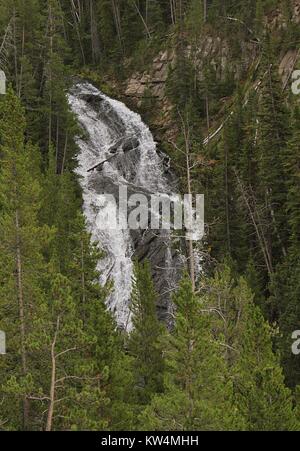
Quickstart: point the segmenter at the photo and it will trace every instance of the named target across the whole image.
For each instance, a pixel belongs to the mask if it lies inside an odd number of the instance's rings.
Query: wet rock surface
[[[112,195],[119,208],[119,189],[126,187],[128,199],[135,194],[144,194],[148,202],[150,216],[151,194],[159,193],[168,196],[176,189],[176,179],[170,170],[169,158],[158,150],[151,133],[138,114],[131,111],[123,104],[107,97],[88,83],[77,83],[69,94],[69,103],[78,120],[85,132],[83,137],[77,138],[80,151],[78,159],[79,165],[78,172],[83,190],[84,212],[93,238],[105,252],[105,258],[99,262],[99,269],[102,273],[101,281],[104,285],[111,278],[114,282],[114,289],[107,303],[115,314],[118,324],[129,331],[131,327],[130,300],[133,265],[134,258],[140,261],[150,259],[155,285],[159,295],[157,309],[160,318],[168,321],[168,313],[171,295],[178,281],[182,265],[182,255],[175,247],[169,230],[150,230],[150,218],[144,229],[134,230],[109,230],[103,226],[103,217],[115,207],[113,203],[102,196]],[[126,215],[130,215],[135,206],[128,206]]]

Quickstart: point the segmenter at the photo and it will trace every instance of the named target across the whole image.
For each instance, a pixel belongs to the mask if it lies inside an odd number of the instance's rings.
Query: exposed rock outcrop
[[[238,58],[232,57],[232,49],[227,41],[218,36],[205,34],[205,39],[197,45],[197,49],[187,45],[186,52],[186,56],[190,57],[193,64],[197,71],[199,81],[203,80],[204,66],[207,62],[216,70],[218,77],[223,78],[228,70],[235,75],[235,79],[239,80],[246,76],[249,70],[257,60],[259,53],[259,40],[255,37],[254,33],[249,30],[249,40],[239,43],[241,50]],[[125,88],[125,96],[130,97],[137,107],[141,107],[143,100],[151,97],[159,105],[158,112],[155,118],[155,125],[169,129],[172,128],[172,105],[166,94],[166,84],[169,72],[176,65],[176,51],[173,49],[160,51],[154,59],[150,69],[146,71],[133,73],[131,77],[127,80]],[[291,48],[287,53],[282,55],[282,59],[280,63],[279,72],[282,77],[284,86],[286,85],[297,62],[300,56],[295,49]],[[276,8],[265,18],[266,24],[272,30],[287,28],[286,19],[281,9]],[[292,21],[298,25],[300,22],[300,0],[292,0]]]
[[[98,268],[102,274],[100,281],[104,284],[112,279],[114,285],[113,290],[108,299],[108,305],[115,314],[118,324],[125,329],[130,330],[131,324],[130,302],[132,281],[133,259],[141,260],[147,258],[151,263],[154,280],[159,297],[157,307],[161,319],[168,320],[171,293],[177,283],[182,265],[182,255],[174,248],[170,230],[152,230],[149,224],[151,194],[160,193],[169,199],[172,191],[176,189],[176,179],[170,170],[168,158],[159,151],[148,127],[144,124],[139,115],[128,109],[125,105],[106,96],[89,83],[82,82],[75,85],[69,95],[70,105],[85,133],[78,141],[80,151],[78,156],[80,181],[83,191],[84,211],[93,240],[99,243],[106,255],[100,260]],[[119,187],[127,189],[127,198],[134,194],[143,194],[148,201],[147,208],[142,211],[148,211],[148,218],[144,228],[137,230],[131,227],[118,227],[114,212],[120,204]],[[138,200],[133,204],[122,202],[121,217],[127,219],[134,208],[138,207]]]

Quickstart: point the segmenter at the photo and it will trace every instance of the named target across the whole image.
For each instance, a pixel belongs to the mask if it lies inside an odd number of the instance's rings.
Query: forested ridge
[[[0,355],[0,430],[71,431],[215,431],[300,431],[300,356],[292,352],[292,333],[300,329],[300,98],[291,89],[293,71],[300,69],[300,4],[291,0],[0,0],[0,68],[7,77],[7,91],[0,99],[0,330],[6,333],[6,355]],[[153,129],[178,178],[181,193],[204,193],[206,233],[202,242],[186,246],[187,263],[177,290],[173,294],[172,319],[166,324],[157,318],[157,297],[149,261],[135,262],[131,305],[134,329],[130,334],[119,329],[105,302],[113,286],[100,286],[97,263],[104,255],[97,243],[92,242],[82,210],[82,192],[76,172],[77,136],[83,133],[70,109],[67,95],[76,79],[88,80],[104,92],[133,104],[124,94],[132,74],[150,70],[157,53],[166,51],[175,54],[164,85],[164,94],[170,108],[167,122],[162,119],[159,100],[146,88],[136,107]],[[208,53],[199,57],[199,46],[207,40],[230,49],[223,60]],[[280,62],[289,51],[293,57],[286,73],[279,72]],[[193,250],[201,255],[202,271],[196,274]]]

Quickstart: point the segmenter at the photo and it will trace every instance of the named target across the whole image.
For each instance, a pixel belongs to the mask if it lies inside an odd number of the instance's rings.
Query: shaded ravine
[[[92,238],[105,251],[105,256],[98,264],[102,285],[112,278],[113,289],[108,301],[108,307],[114,312],[118,325],[128,331],[131,329],[130,299],[131,295],[133,268],[133,259],[142,260],[146,258],[150,260],[155,284],[159,297],[157,306],[159,317],[168,321],[168,310],[170,306],[170,296],[176,285],[182,263],[180,252],[175,250],[171,239],[170,232],[166,231],[103,229],[100,223],[104,211],[110,211],[112,204],[103,201],[103,194],[113,194],[118,200],[119,186],[126,186],[129,194],[143,193],[148,196],[152,193],[164,193],[169,196],[174,189],[175,180],[168,166],[168,159],[158,151],[149,128],[144,124],[140,116],[130,110],[122,103],[106,96],[89,83],[82,82],[75,85],[69,94],[69,104],[83,130],[83,136],[76,139],[80,150],[78,157],[78,173],[83,191],[83,209]]]

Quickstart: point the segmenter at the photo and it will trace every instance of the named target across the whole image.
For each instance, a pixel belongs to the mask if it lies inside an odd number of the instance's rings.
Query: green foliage
[[[285,51],[297,48],[300,35],[291,2],[286,0],[195,1],[113,0],[86,1],[50,0],[0,0],[0,64],[12,87],[0,101],[0,326],[7,336],[7,355],[0,356],[1,430],[185,430],[297,430],[300,422],[299,405],[300,359],[291,353],[291,333],[299,328],[300,267],[299,262],[300,199],[299,194],[299,113],[296,99],[287,94],[278,75],[278,64]],[[205,269],[223,258],[229,263],[209,277],[203,273],[194,293],[188,277],[184,277],[174,298],[173,326],[167,331],[157,318],[157,299],[148,263],[136,265],[132,297],[133,329],[129,337],[119,331],[105,304],[111,286],[100,287],[97,265],[102,256],[97,243],[92,244],[81,210],[81,191],[75,174],[78,126],[69,109],[67,94],[74,74],[90,80],[109,95],[115,96],[115,86],[133,73],[150,70],[157,54],[174,46],[176,59],[169,72],[165,94],[174,107],[168,136],[176,142],[175,150],[170,151],[182,190],[186,192],[186,151],[188,146],[192,190],[206,194],[207,239],[203,244]],[[157,105],[146,89],[142,106],[147,121],[154,118]],[[203,136],[215,130],[222,123],[221,131],[204,147]],[[250,71],[242,51],[252,48],[253,59]],[[278,12],[278,21],[284,20],[285,26],[272,27]]]
[[[168,338],[166,352],[167,368],[165,378],[165,393],[160,396],[156,396],[150,405],[144,412],[142,417],[146,430],[207,430],[230,430],[243,428],[243,421],[234,405],[233,398],[233,387],[227,373],[225,363],[219,343],[213,338],[211,316],[206,313],[207,306],[203,301],[193,294],[190,279],[185,277],[174,300],[176,306],[175,327],[174,331]]]
[[[0,384],[3,397],[2,412],[5,429],[56,430],[100,430],[108,428],[121,428],[133,421],[128,401],[130,397],[131,375],[129,359],[125,355],[113,320],[104,305],[107,291],[99,286],[96,265],[101,256],[97,246],[92,244],[76,199],[76,185],[70,174],[57,175],[55,171],[55,159],[50,157],[48,173],[43,177],[40,171],[39,149],[24,140],[25,125],[24,112],[17,96],[10,89],[1,105],[1,115],[0,228],[2,235],[0,261],[0,327],[6,332],[8,340],[7,357],[1,358],[1,373]],[[122,388],[115,389],[122,379]]]
[[[296,429],[297,425],[294,413],[291,392],[285,385],[284,375],[279,363],[279,359],[273,354],[272,345],[272,331],[269,326],[265,321],[259,308],[254,306],[252,300],[253,295],[242,280],[239,287],[240,292],[248,301],[244,312],[242,338],[240,349],[240,358],[236,366],[236,380],[237,402],[241,411],[247,422],[249,430],[258,431],[267,431],[292,430]]]
[[[154,395],[162,392],[163,386],[163,379],[162,381],[164,366],[162,351],[161,339],[163,332],[163,327],[159,322],[156,311],[157,296],[154,287],[151,275],[149,262],[141,264],[136,263],[133,282],[133,287],[131,303],[131,307],[133,318],[133,330],[130,335],[128,343],[128,348],[130,355],[134,358],[133,363],[136,385],[135,389],[137,402],[139,405],[148,404]]]
[[[298,245],[300,241],[300,235],[299,211],[300,201],[299,192],[300,170],[299,171],[300,163],[300,113],[298,108],[295,108],[291,129],[291,136],[288,142],[286,158],[285,159],[284,164],[286,171],[287,188],[288,192],[287,197],[287,208],[289,224],[291,229],[291,240],[297,251],[299,249]]]
[[[225,266],[224,270],[218,270],[213,279],[206,282],[204,288],[206,303],[215,314],[215,318],[212,323],[215,336],[222,342],[225,350],[225,357],[228,367],[228,371],[233,381],[233,388],[235,404],[244,420],[246,429],[255,431],[286,430],[293,430],[297,428],[297,424],[293,407],[291,391],[286,387],[282,369],[279,362],[278,356],[274,354],[272,340],[275,333],[264,319],[259,307],[255,306],[253,300],[254,296],[245,280],[241,278],[235,281],[229,268]]]

